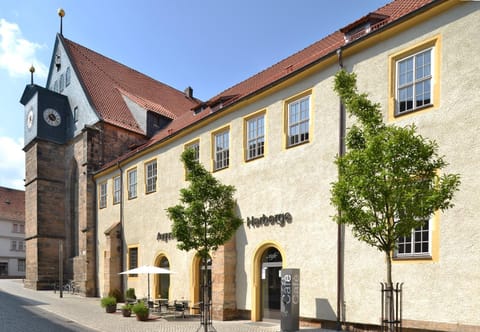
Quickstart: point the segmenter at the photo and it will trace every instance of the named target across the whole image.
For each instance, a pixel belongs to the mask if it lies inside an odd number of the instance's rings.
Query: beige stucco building
[[[94,264],[95,282],[88,282],[101,297],[113,289],[135,288],[137,296],[188,300],[194,306],[200,299],[200,259],[192,252],[180,251],[171,235],[171,224],[165,209],[178,203],[180,189],[188,186],[180,156],[188,146],[196,149],[200,163],[222,182],[236,187],[237,214],[245,221],[232,240],[211,255],[212,306],[215,319],[245,318],[253,320],[279,319],[280,287],[279,271],[283,268],[298,268],[300,272],[300,316],[303,321],[333,326],[338,322],[362,327],[381,324],[380,282],[385,281],[386,267],[383,254],[354,238],[348,228],[342,230],[333,220],[336,211],[330,202],[331,183],[338,177],[334,159],[341,149],[342,129],[341,104],[333,89],[334,74],[342,67],[357,74],[359,89],[381,105],[386,123],[402,126],[414,123],[422,135],[436,141],[449,164],[445,172],[461,174],[462,185],[454,200],[455,208],[435,214],[424,229],[412,230],[412,238],[403,240],[393,258],[393,281],[403,283],[403,327],[437,331],[479,331],[480,266],[479,226],[474,216],[480,200],[477,166],[480,162],[480,144],[478,140],[480,95],[478,32],[480,28],[480,2],[449,0],[396,0],[322,39],[316,43],[204,102],[194,98],[190,87],[183,92],[173,91],[60,36],[58,41],[72,65],[72,83],[78,78],[77,91],[66,92],[73,112],[75,102],[87,110],[78,129],[86,139],[76,143],[92,146],[87,155],[78,150],[74,157],[97,155],[86,174],[94,182],[95,192],[85,189],[86,195],[92,199],[93,220],[87,215],[75,233],[89,254],[84,264]],[[118,275],[121,271],[143,265],[168,267],[174,274],[150,276],[150,290],[145,275]],[[103,70],[92,73],[80,63],[80,54]],[[49,88],[53,90],[56,77],[52,61]],[[115,73],[115,79],[104,77],[104,73]],[[344,126],[348,127],[353,120],[347,117]]]
[[[421,134],[438,142],[441,152],[451,164],[444,171],[462,174],[462,186],[455,199],[456,207],[432,217],[425,241],[427,248],[399,254],[393,260],[394,281],[404,283],[403,308],[404,326],[444,330],[480,325],[475,302],[480,295],[478,262],[479,247],[474,240],[480,231],[472,216],[479,201],[476,186],[480,147],[476,135],[480,118],[475,110],[480,105],[478,72],[473,67],[480,61],[475,41],[480,19],[479,2],[438,1],[413,11],[396,24],[382,26],[363,36],[349,36],[349,29],[357,31],[358,25],[375,27],[376,15],[370,15],[344,29],[346,43],[336,44],[331,36],[323,40],[329,49],[314,61],[307,58],[308,50],[294,62],[289,58],[277,65],[292,73],[228,105],[204,110],[210,114],[101,172],[96,179],[98,185],[107,184],[107,207],[98,210],[99,276],[103,275],[107,247],[102,232],[118,222],[123,223],[126,247],[138,250],[138,265],[159,263],[164,256],[175,274],[170,276],[169,298],[198,300],[198,263],[193,252],[185,253],[177,249],[175,240],[163,241],[157,234],[169,234],[171,223],[164,209],[178,203],[180,189],[188,185],[179,156],[185,148],[193,144],[198,145],[199,161],[224,183],[235,185],[238,214],[246,221],[236,234],[231,249],[235,258],[232,285],[220,282],[223,288],[235,287],[235,294],[228,300],[213,297],[213,306],[233,307],[243,316],[256,320],[275,316],[267,308],[265,286],[274,287],[272,277],[280,267],[299,268],[301,276],[301,318],[332,321],[337,319],[337,275],[338,227],[331,219],[336,212],[330,203],[330,188],[338,173],[333,161],[339,150],[339,99],[333,91],[333,76],[339,67],[338,49],[344,67],[358,75],[359,88],[382,106],[386,122],[400,126],[415,123]],[[341,304],[341,319],[351,323],[380,324],[380,282],[384,281],[386,268],[382,254],[355,239],[347,228],[342,245],[344,249],[343,300]],[[401,61],[419,61],[420,57],[428,58],[428,89],[413,105],[402,99],[398,79]],[[156,161],[157,187],[153,193],[146,193],[147,165]],[[113,181],[116,176],[122,177],[124,199],[117,205],[111,205]],[[129,182],[128,173],[137,171],[137,197],[128,199]],[[214,287],[222,274],[227,278],[223,264],[216,265],[216,254],[212,252]],[[145,289],[146,278],[136,277],[126,279],[127,285],[141,292]],[[225,98],[260,78],[255,76],[223,94]],[[223,157],[215,152],[228,148],[228,166],[216,169]],[[265,253],[275,254],[279,251],[281,263],[265,261]],[[288,214],[286,223],[270,222],[267,217]],[[226,146],[218,145],[217,138],[228,135]],[[151,287],[153,292],[162,288],[157,277]],[[291,118],[294,106],[299,108],[299,120]],[[296,70],[301,61],[311,61],[308,67]],[[292,121],[298,121],[299,131],[295,135]],[[104,280],[100,279],[100,289],[106,290]],[[258,151],[259,141],[263,151]]]

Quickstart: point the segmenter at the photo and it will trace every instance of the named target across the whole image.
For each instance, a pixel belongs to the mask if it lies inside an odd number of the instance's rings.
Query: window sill
[[[298,143],[289,145],[288,144],[286,148],[288,149],[297,147],[298,146],[299,146],[310,143],[310,141],[309,140],[305,140],[305,141]]]
[[[245,159],[245,162],[249,162],[260,159],[264,157],[264,155],[260,155],[260,156],[253,157],[251,158]]]
[[[394,261],[430,261],[434,258],[429,254],[424,254],[420,255],[414,255],[396,256],[391,259]]]
[[[218,172],[229,168],[229,166],[225,166],[227,167],[218,168],[213,170],[213,172]]]
[[[401,118],[401,117],[406,115],[410,115],[414,113],[426,110],[434,107],[435,106],[431,103],[430,103],[414,109],[408,110],[401,112],[395,111],[394,116],[396,118]]]

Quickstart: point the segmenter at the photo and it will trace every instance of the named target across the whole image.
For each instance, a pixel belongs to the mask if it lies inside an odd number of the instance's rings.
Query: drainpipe
[[[123,170],[121,167],[119,162],[117,162],[117,167],[120,172],[120,207],[119,205],[120,211],[120,225],[121,229],[120,231],[122,248],[121,249],[121,254],[122,256],[120,260],[120,271],[125,271],[125,243],[124,220],[124,197],[123,193],[124,191],[123,174]],[[126,284],[125,280],[128,275],[122,275],[120,282],[120,289],[124,295],[126,290],[124,285]]]
[[[345,319],[344,287],[344,258],[345,226],[339,223],[337,227],[337,331],[342,331],[342,324]],[[346,121],[346,114],[344,105],[340,98],[339,103],[339,156],[342,157],[345,153],[345,143]],[[340,47],[337,51],[339,70],[343,69],[342,49]],[[341,216],[341,211],[340,208],[337,212],[339,217]]]

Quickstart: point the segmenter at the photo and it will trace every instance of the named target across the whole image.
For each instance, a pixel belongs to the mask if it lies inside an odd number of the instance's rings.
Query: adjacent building
[[[25,268],[26,264],[25,255],[25,192],[23,191],[4,187],[0,187],[0,278],[23,278],[25,275]]]
[[[478,165],[480,161],[480,144],[478,140],[480,94],[478,32],[480,25],[480,1],[437,0],[396,0],[344,27],[308,47],[204,102],[194,98],[192,88],[178,91],[57,34],[47,86],[27,85],[21,100],[25,107],[26,194],[27,286],[40,289],[55,279],[60,244],[65,255],[65,273],[80,283],[85,295],[103,295],[114,289],[135,288],[138,296],[147,296],[147,277],[142,275],[118,275],[121,271],[147,264],[169,268],[174,274],[152,276],[149,291],[155,298],[184,299],[195,305],[200,300],[203,263],[195,253],[178,250],[165,209],[178,203],[180,189],[188,185],[179,155],[189,146],[197,152],[198,160],[224,183],[236,186],[237,213],[245,223],[228,243],[212,254],[207,266],[213,286],[211,297],[214,319],[246,318],[255,321],[279,318],[281,268],[300,269],[300,315],[303,321],[331,326],[337,322],[360,328],[380,324],[380,283],[385,279],[384,255],[356,240],[348,229],[339,228],[331,218],[337,213],[330,203],[330,189],[338,174],[334,159],[342,147],[343,129],[354,121],[342,117],[342,105],[333,90],[333,75],[341,68],[357,73],[359,88],[382,106],[385,122],[401,126],[414,123],[421,134],[438,142],[440,151],[450,163],[445,171],[462,175],[462,185],[455,199],[455,208],[435,214],[424,228],[413,230],[394,254],[393,275],[396,282],[404,282],[403,307],[403,327],[440,331],[480,331],[478,311],[480,268],[479,224],[475,220],[475,208],[480,204]]]

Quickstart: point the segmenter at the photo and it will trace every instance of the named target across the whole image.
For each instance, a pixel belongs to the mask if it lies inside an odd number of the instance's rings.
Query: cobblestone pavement
[[[59,298],[59,294],[52,291],[36,291],[24,288],[22,280],[6,279],[0,279],[0,291],[8,293],[31,301],[32,304],[41,309],[94,330],[104,332],[135,332],[139,331],[146,332],[152,331],[159,332],[195,332],[198,328],[199,332],[203,332],[198,320],[178,318],[175,319],[171,318],[166,319],[150,315],[151,319],[146,322],[137,321],[134,315],[127,318],[123,317],[119,311],[113,314],[107,314],[101,306],[98,298],[88,298],[77,295],[73,295],[64,293],[63,298]],[[268,322],[253,322],[246,320],[236,321],[213,321],[213,326],[217,332],[276,332],[280,331],[280,327],[278,323]],[[301,328],[302,332],[328,332],[333,330],[320,329],[318,328]]]

